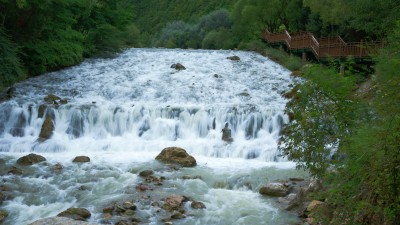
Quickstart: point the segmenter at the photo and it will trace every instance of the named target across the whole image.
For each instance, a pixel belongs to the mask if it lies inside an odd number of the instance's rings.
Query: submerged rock
[[[41,118],[45,115],[46,110],[48,106],[44,104],[43,104],[39,106],[38,109],[38,117]]]
[[[83,163],[90,162],[90,158],[87,156],[78,156],[74,158],[73,162],[76,163]]]
[[[17,164],[24,166],[28,166],[39,163],[47,160],[46,159],[46,158],[40,155],[34,154],[32,153],[28,155],[22,157],[17,160]]]
[[[228,123],[225,123],[225,127],[222,130],[222,140],[228,143],[234,142],[232,141],[234,140],[231,136],[231,129],[229,129],[228,125],[229,127]]]
[[[23,171],[20,169],[14,166],[13,167],[12,166],[8,172],[8,174],[21,175],[23,174]]]
[[[174,219],[182,219],[187,217],[182,213],[183,212],[178,211],[173,211],[171,217],[169,218]]]
[[[43,142],[51,138],[53,134],[54,129],[54,125],[52,117],[48,114],[47,114],[45,119],[42,125],[41,131],[40,132],[38,140],[39,142]]]
[[[140,184],[136,186],[136,190],[140,192],[145,192],[143,191],[151,190],[152,192],[153,188],[153,187],[149,185],[145,184]]]
[[[86,221],[86,219],[87,219],[91,217],[91,214],[88,210],[84,208],[70,208],[62,212],[57,215],[59,217],[65,217],[70,218],[75,220]]]
[[[63,168],[63,166],[59,163],[56,164],[52,166],[52,170],[55,172],[60,172]]]
[[[61,98],[53,94],[48,94],[44,99],[47,103],[52,104],[57,103],[57,101],[61,100]]]
[[[139,176],[144,177],[148,177],[154,174],[154,171],[150,170],[146,170],[139,172]]]
[[[200,179],[201,181],[202,177],[199,175],[195,175],[193,176],[189,175],[185,175],[180,178],[187,180],[196,179]]]
[[[50,218],[41,219],[34,222],[28,225],[97,225],[95,224],[89,223],[87,222],[74,220],[66,217],[48,217]]]
[[[177,64],[173,64],[172,63],[171,68],[178,70],[186,70],[186,67],[179,63],[175,63]]]
[[[263,195],[265,195],[277,197],[281,197],[285,196],[289,193],[289,189],[287,185],[280,183],[269,183],[264,186],[260,188],[259,193]]]
[[[2,223],[6,218],[7,216],[8,218],[8,213],[6,211],[0,210],[0,223]]]
[[[171,212],[175,210],[179,210],[183,205],[183,203],[185,200],[186,199],[182,196],[173,194],[167,197],[164,202],[163,208],[166,210]]]
[[[233,61],[239,61],[240,59],[240,57],[236,56],[231,56],[226,58],[229,59]]]
[[[192,167],[196,166],[196,162],[195,158],[187,153],[184,149],[177,147],[169,147],[162,150],[162,151],[155,159],[161,162],[166,163],[170,163],[177,164],[184,167]]]
[[[201,202],[193,201],[192,200],[191,206],[192,208],[197,209],[202,209],[206,208],[205,204]]]

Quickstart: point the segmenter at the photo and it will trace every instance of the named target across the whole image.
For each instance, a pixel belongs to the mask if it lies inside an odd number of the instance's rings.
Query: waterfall
[[[293,164],[280,156],[277,145],[282,127],[289,119],[283,112],[287,101],[280,96],[294,81],[289,71],[257,53],[236,51],[183,50],[172,49],[129,49],[114,58],[87,60],[80,65],[29,79],[15,85],[15,96],[10,100],[0,103],[0,168],[3,184],[14,198],[4,201],[2,207],[10,214],[5,224],[28,224],[40,218],[54,216],[69,207],[84,207],[92,211],[90,222],[97,223],[103,220],[102,209],[112,203],[126,199],[137,199],[137,214],[146,224],[159,225],[162,218],[143,196],[152,195],[160,201],[169,194],[174,193],[191,197],[206,204],[206,209],[194,211],[188,208],[188,218],[174,221],[177,225],[192,224],[286,224],[298,221],[295,217],[282,211],[272,204],[273,200],[260,196],[256,190],[267,180],[286,179],[299,176]],[[155,157],[165,148],[173,146],[182,147],[197,160],[197,167],[176,170],[156,161]],[[144,181],[136,173],[148,169],[154,170],[156,175],[166,177],[165,183],[153,192],[138,193],[134,187]],[[17,159],[32,152],[42,155],[47,159],[46,163],[21,168],[28,172],[20,176],[6,173],[13,166],[17,166]],[[90,163],[77,164],[71,161],[80,154],[90,157]],[[182,63],[187,69],[179,71],[169,67],[175,63]],[[64,168],[59,172],[53,172],[52,165],[60,164]],[[230,134],[228,142],[222,139],[224,129]],[[226,58],[237,54],[241,60],[233,61]],[[187,180],[181,178],[187,175],[200,178]],[[57,96],[56,100],[49,100],[50,94]]]

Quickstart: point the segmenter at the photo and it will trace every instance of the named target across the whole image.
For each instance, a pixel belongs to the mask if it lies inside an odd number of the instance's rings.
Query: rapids
[[[130,49],[111,59],[87,60],[80,65],[26,80],[16,85],[15,97],[0,104],[0,166],[2,178],[2,187],[7,187],[11,197],[4,201],[1,208],[10,214],[4,224],[28,224],[38,219],[55,215],[70,207],[84,207],[92,212],[90,222],[107,224],[102,218],[102,209],[117,200],[145,198],[134,191],[141,178],[136,174],[143,169],[153,169],[157,175],[166,177],[164,184],[150,195],[162,198],[172,193],[187,195],[203,202],[207,208],[202,210],[187,209],[189,215],[184,219],[174,221],[174,224],[287,224],[297,222],[297,218],[278,208],[273,199],[258,194],[259,187],[269,181],[307,176],[302,172],[294,169],[294,164],[280,157],[276,147],[282,125],[289,120],[284,113],[285,102],[280,93],[289,89],[289,85],[294,82],[288,70],[256,53],[236,51],[180,50],[152,49]],[[197,159],[198,167],[175,170],[166,169],[153,159],[164,147],[180,146]],[[54,118],[55,133],[49,140],[42,142],[37,141],[44,118],[37,113],[49,93],[68,99],[68,104],[46,109]],[[18,158],[33,152],[47,158],[47,163],[31,166],[23,176],[7,174],[8,169],[13,166]],[[154,208],[142,200],[137,200],[138,214],[144,224],[163,224]],[[234,140],[230,145],[221,140],[221,131],[226,122],[229,126]],[[91,159],[91,163],[78,165],[71,162],[76,155],[88,155]],[[171,64],[180,62],[188,69],[180,71],[170,68]],[[64,167],[61,173],[54,173],[50,167],[58,162]],[[201,176],[201,179],[181,180],[184,175]],[[233,55],[239,56],[241,61],[233,61],[226,58]]]

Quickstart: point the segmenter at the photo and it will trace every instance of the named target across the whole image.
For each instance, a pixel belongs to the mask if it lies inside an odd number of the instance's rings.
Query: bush
[[[216,31],[212,31],[207,34],[203,40],[202,44],[202,48],[205,49],[230,49],[234,47],[234,44],[232,39],[231,38],[231,34],[228,30],[224,29],[223,29]]]
[[[96,29],[92,29],[89,33],[85,41],[85,56],[109,56],[114,54],[120,50],[125,46],[125,42],[123,32],[114,26],[110,24],[100,24]]]
[[[282,50],[271,48],[266,48],[265,51],[265,55],[272,60],[273,60],[281,64],[290,70],[294,71],[295,70],[299,70],[302,66],[301,60],[300,58],[293,55],[287,53]]]
[[[54,70],[74,65],[81,62],[83,58],[83,49],[81,45],[71,42],[55,40],[53,41],[44,41],[30,42],[25,45],[24,50],[25,55],[24,59],[27,68],[30,72],[30,75],[36,75],[44,73],[48,71]]]

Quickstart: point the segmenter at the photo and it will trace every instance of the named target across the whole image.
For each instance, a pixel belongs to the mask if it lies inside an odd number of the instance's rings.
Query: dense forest
[[[273,32],[286,29],[292,32],[308,30],[318,37],[340,34],[347,41],[370,40],[385,40],[386,46],[374,57],[374,71],[366,74],[354,69],[354,64],[349,60],[345,74],[339,74],[335,66],[306,65],[299,70],[305,81],[296,87],[297,92],[287,106],[287,112],[292,118],[292,122],[287,125],[283,133],[281,148],[282,153],[315,176],[323,179],[327,188],[313,197],[324,201],[333,208],[333,213],[322,215],[320,221],[325,224],[399,224],[400,218],[400,51],[400,0],[223,0],[219,1],[205,0],[179,0],[167,1],[145,0],[18,0],[0,0],[0,90],[22,79],[77,64],[87,57],[108,57],[127,47],[149,47],[257,50],[264,53],[267,46],[260,39],[260,31],[266,28]]]

